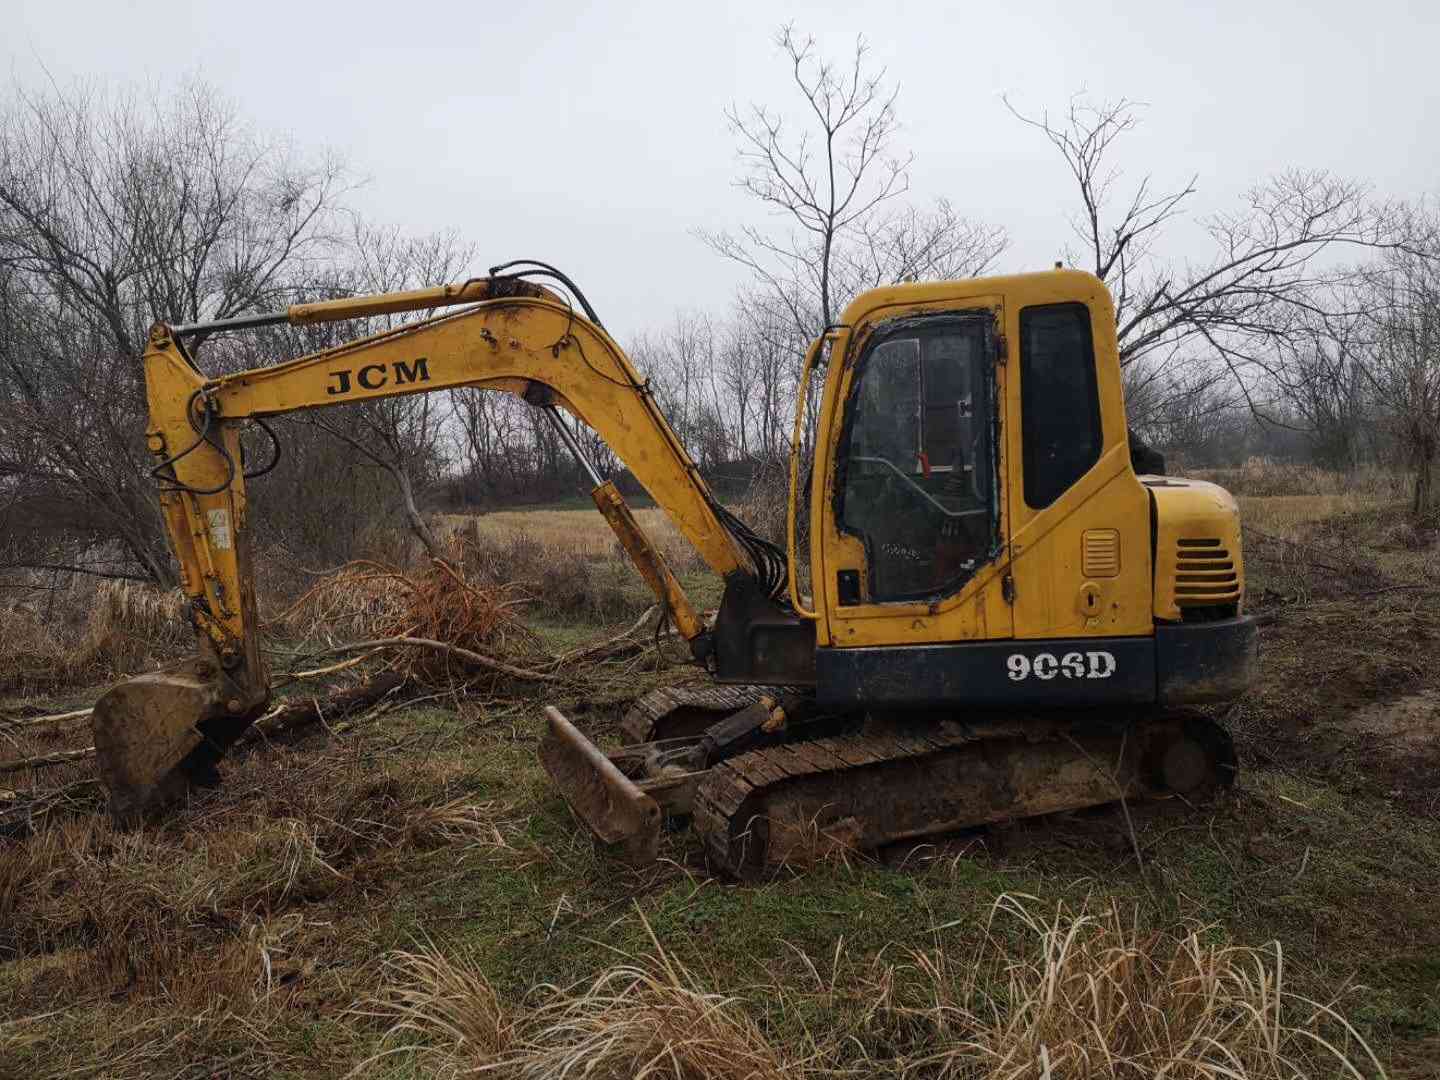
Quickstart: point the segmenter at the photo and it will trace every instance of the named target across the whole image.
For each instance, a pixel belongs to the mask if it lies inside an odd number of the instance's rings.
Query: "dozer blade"
[[[540,756],[543,766],[573,810],[586,824],[601,843],[615,847],[626,861],[637,864],[653,861],[657,855],[662,815],[659,804],[622,772],[613,761],[553,707],[545,708],[550,734],[542,741]]]
[[[179,800],[193,786],[213,786],[219,779],[214,765],[249,723],[260,706],[232,711],[226,704],[240,704],[240,699],[226,693],[226,684],[202,664],[144,674],[117,684],[98,701],[91,716],[99,776],[109,792],[111,812],[119,819],[131,821]]]

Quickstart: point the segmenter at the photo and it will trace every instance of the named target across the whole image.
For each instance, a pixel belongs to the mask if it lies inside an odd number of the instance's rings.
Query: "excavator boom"
[[[521,273],[474,279],[461,285],[301,305],[287,311],[193,326],[155,325],[144,360],[150,419],[148,437],[164,513],[201,653],[183,666],[120,683],[97,703],[93,723],[100,771],[116,814],[132,817],[171,800],[192,784],[214,783],[218,759],[268,703],[268,674],[258,641],[240,427],[268,416],[392,396],[470,386],[512,393],[543,410],[592,475],[594,500],[696,656],[703,661],[711,646],[705,625],[612,483],[603,482],[585,460],[561,413],[568,413],[598,430],[715,572],[727,578],[755,573],[756,556],[709,491],[641,376],[600,324],[557,293],[527,280]],[[201,372],[185,343],[187,338],[278,323],[303,324],[455,306],[470,305],[284,363],[209,379]]]

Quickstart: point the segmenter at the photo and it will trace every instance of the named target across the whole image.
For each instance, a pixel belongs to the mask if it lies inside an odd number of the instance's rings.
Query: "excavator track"
[[[691,685],[662,688],[649,692],[633,702],[620,721],[619,727],[625,743],[636,744],[700,734],[713,723],[755,704],[764,695],[778,696],[790,688],[753,685]]]
[[[1129,798],[1148,798],[1227,785],[1234,779],[1235,755],[1227,732],[1203,716],[1183,713],[1127,722],[990,720],[971,723],[947,722],[920,730],[838,736],[783,744],[746,753],[713,766],[695,794],[692,821],[712,866],[737,878],[790,863],[809,863],[837,851],[870,850],[891,842]]]

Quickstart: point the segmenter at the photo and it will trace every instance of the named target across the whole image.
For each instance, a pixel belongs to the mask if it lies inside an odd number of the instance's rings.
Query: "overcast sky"
[[[366,182],[352,200],[370,217],[422,233],[451,226],[479,247],[480,266],[520,256],[548,260],[571,272],[621,339],[687,308],[723,311],[741,274],[695,239],[694,231],[756,220],[758,213],[733,186],[736,146],[722,115],[727,104],[764,101],[792,111],[799,102],[772,36],[788,18],[841,58],[861,33],[899,88],[900,147],[915,153],[911,199],[946,196],[968,216],[1007,227],[1014,241],[1005,269],[1049,266],[1066,242],[1073,192],[1056,152],[1004,110],[1002,93],[1024,110],[1060,109],[1081,88],[1097,98],[1125,96],[1148,103],[1143,127],[1127,139],[1121,161],[1135,180],[1148,171],[1162,184],[1198,175],[1197,212],[1228,208],[1251,183],[1285,167],[1317,167],[1367,179],[1385,194],[1403,197],[1440,192],[1440,1],[1221,0],[1205,3],[1035,0],[1025,3],[657,3],[319,3],[6,0],[1,42],[12,77],[27,85],[80,78],[159,83],[195,71],[233,97],[256,128],[341,152]],[[1193,232],[1173,236],[1175,254],[1202,255]]]

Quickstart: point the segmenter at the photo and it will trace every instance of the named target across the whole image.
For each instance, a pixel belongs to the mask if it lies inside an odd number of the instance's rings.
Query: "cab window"
[[[916,599],[955,592],[997,550],[998,520],[994,497],[995,481],[992,326],[988,311],[984,317],[939,316],[900,320],[875,334],[859,360],[847,406],[847,420],[837,461],[838,519],[841,529],[864,540],[871,601]]]
[[[1089,309],[1082,303],[1066,303],[1023,308],[1020,313],[1021,421],[1024,496],[1026,504],[1035,509],[1047,508],[1098,461],[1103,442]]]

